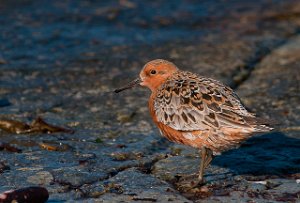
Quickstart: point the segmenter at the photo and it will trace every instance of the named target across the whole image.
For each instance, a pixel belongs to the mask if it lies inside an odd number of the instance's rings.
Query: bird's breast
[[[149,108],[150,114],[154,122],[159,129],[162,135],[164,136],[171,141],[187,145],[191,145],[194,147],[196,147],[195,143],[191,144],[190,142],[193,142],[194,140],[193,138],[189,139],[189,137],[184,136],[182,131],[179,131],[174,129],[169,126],[162,123],[158,121],[155,110],[154,105],[157,94],[155,93],[156,92],[152,93],[149,99]]]

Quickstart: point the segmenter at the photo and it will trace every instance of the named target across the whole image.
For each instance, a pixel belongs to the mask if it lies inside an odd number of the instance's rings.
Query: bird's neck
[[[156,93],[158,93],[156,91],[152,91],[151,95],[149,99],[148,105],[149,107],[149,111],[151,116],[155,123],[157,122],[155,112],[154,106],[154,102],[156,97]]]

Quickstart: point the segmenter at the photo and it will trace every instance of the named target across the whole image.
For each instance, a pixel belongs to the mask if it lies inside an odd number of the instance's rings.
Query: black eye
[[[150,73],[154,75],[155,73],[156,75],[156,70],[151,70]]]

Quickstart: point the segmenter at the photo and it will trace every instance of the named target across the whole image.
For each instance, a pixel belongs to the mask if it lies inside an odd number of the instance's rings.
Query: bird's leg
[[[213,155],[212,150],[209,149],[205,147],[202,147],[200,151],[201,157],[200,168],[198,177],[196,181],[195,180],[195,176],[193,176],[193,181],[188,181],[184,180],[180,182],[178,189],[184,191],[188,191],[202,185],[204,182],[204,181],[203,177],[205,168],[207,168],[211,162],[213,158]]]
[[[213,155],[211,150],[205,147],[202,147],[201,150],[201,160],[199,173],[198,180],[198,184],[202,184],[204,181],[203,177],[205,168],[207,168],[210,163],[211,162],[213,157],[212,155]]]
[[[213,158],[213,154],[212,150],[211,150],[207,148],[206,149],[206,158],[204,168],[207,168],[211,162]]]

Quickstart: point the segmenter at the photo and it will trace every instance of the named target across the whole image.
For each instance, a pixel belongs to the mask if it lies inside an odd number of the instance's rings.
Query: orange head
[[[157,59],[149,62],[145,65],[140,73],[140,78],[137,79],[133,81],[123,88],[117,89],[114,91],[117,93],[126,89],[128,89],[136,85],[136,84],[140,84],[141,86],[145,86],[149,88],[152,92],[156,90],[160,85],[164,83],[167,78],[179,70],[178,69],[173,63],[162,59]]]

